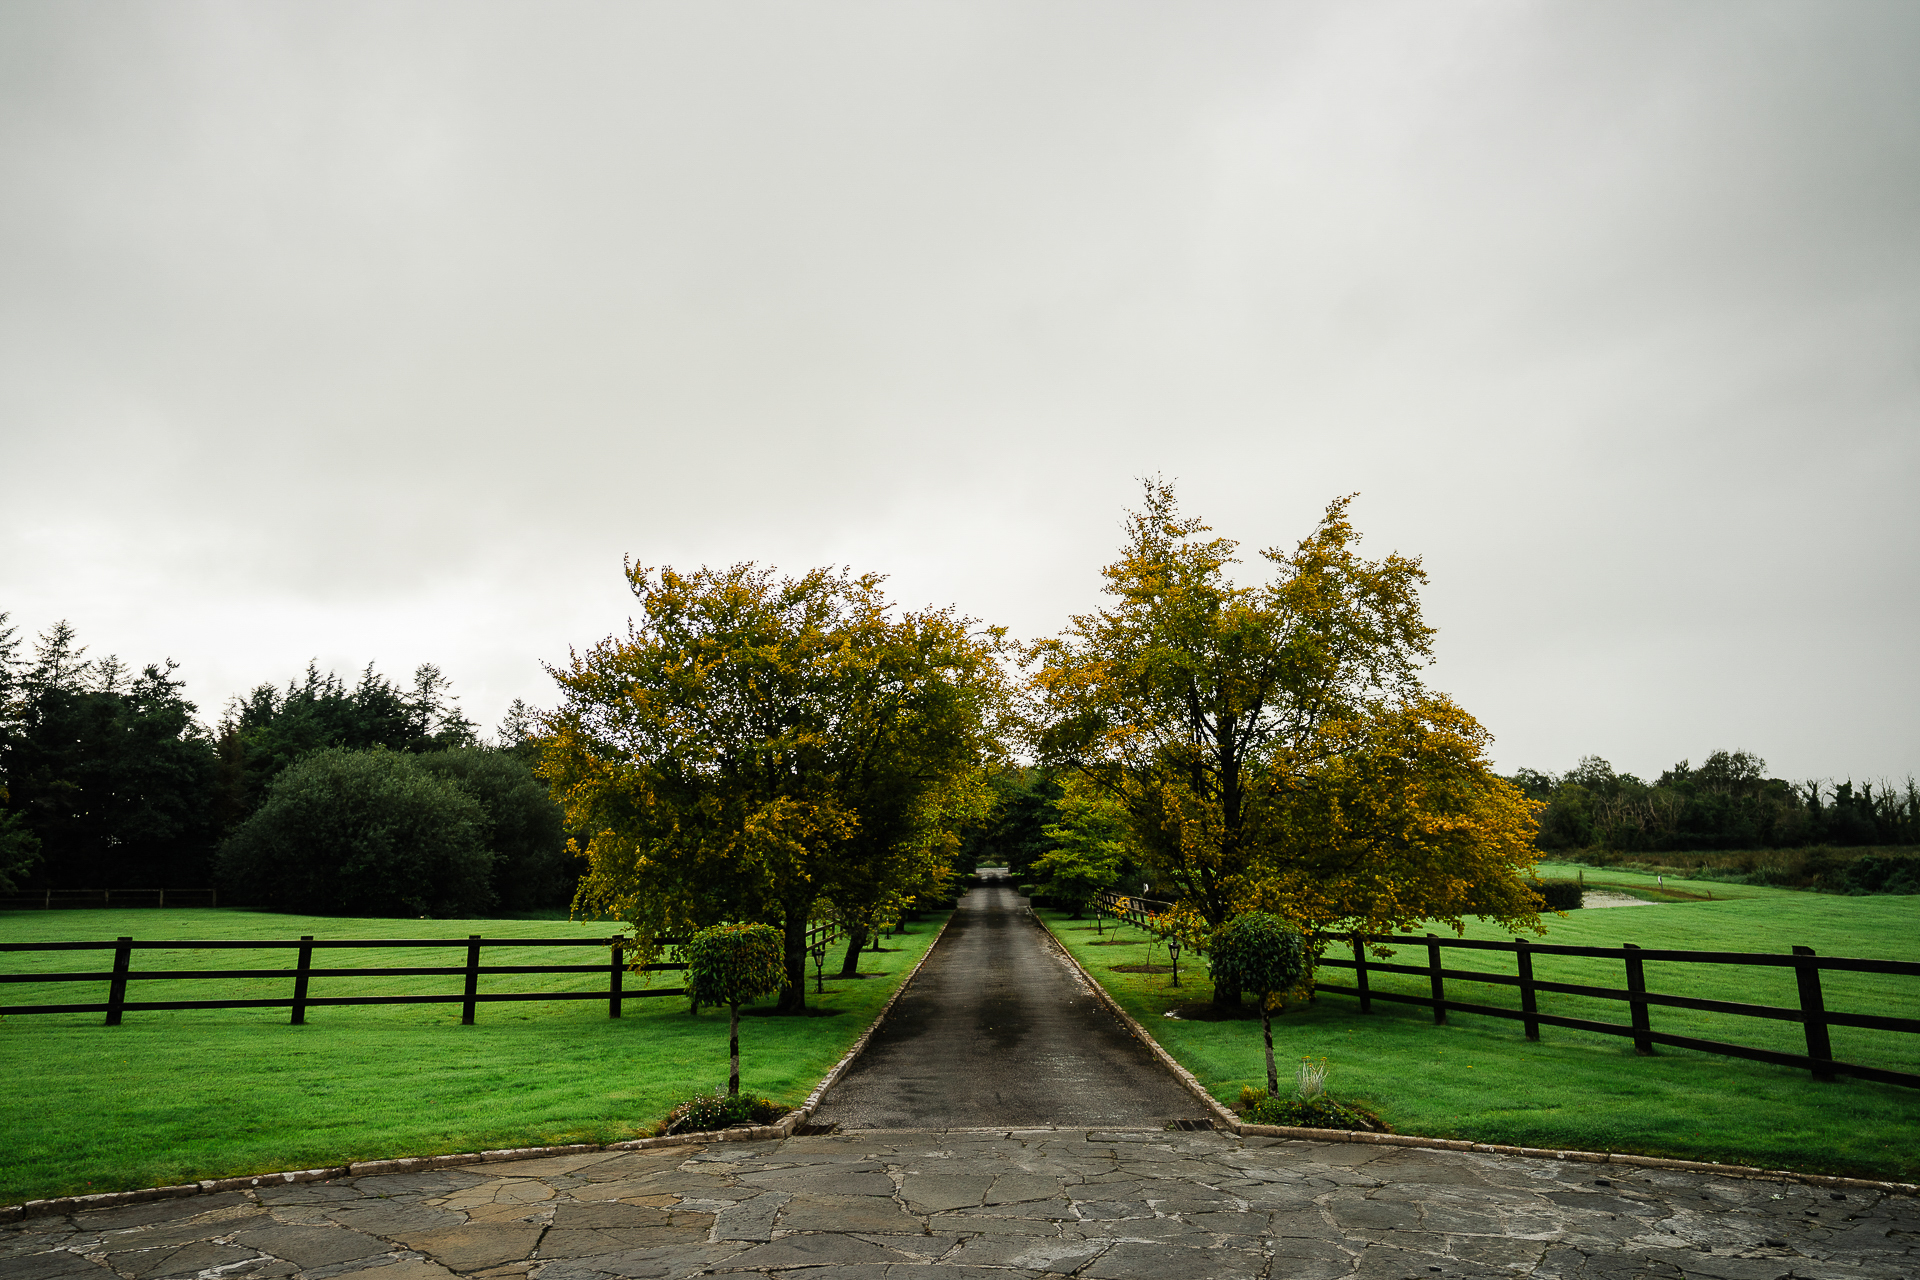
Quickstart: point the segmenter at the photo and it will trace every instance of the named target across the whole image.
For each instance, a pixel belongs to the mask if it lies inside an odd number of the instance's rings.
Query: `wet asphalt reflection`
[[[811,1120],[845,1129],[900,1128],[933,1129],[1028,1125],[1160,1127],[1175,1119],[1201,1117],[1204,1109],[1094,997],[1057,953],[1019,895],[993,883],[965,894],[942,939],[851,1071],[831,1090]]]

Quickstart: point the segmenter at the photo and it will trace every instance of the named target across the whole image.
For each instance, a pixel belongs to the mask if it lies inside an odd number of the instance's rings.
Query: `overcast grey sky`
[[[10,3],[0,12],[0,605],[31,632],[67,617],[96,654],[176,659],[209,720],[230,694],[303,668],[441,664],[484,725],[512,699],[552,700],[541,665],[625,625],[621,562],[843,564],[885,572],[903,604],[951,603],[1030,639],[1092,605],[1143,473],[1173,477],[1185,505],[1252,550],[1304,536],[1329,498],[1354,489],[1367,551],[1423,555],[1441,659],[1431,675],[1495,733],[1498,764],[1562,770],[1590,751],[1643,775],[1718,747],[1747,747],[1789,777],[1919,772],[1920,5],[1900,3],[940,3],[706,4]]]

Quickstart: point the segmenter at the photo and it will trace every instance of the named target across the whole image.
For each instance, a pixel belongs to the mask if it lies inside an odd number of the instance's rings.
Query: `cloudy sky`
[[[1494,731],[1499,765],[1563,770],[1589,752],[1644,775],[1719,747],[1747,747],[1793,778],[1920,772],[1920,73],[1920,6],[1898,3],[896,3],[12,3],[0,8],[0,606],[29,632],[66,617],[96,654],[175,659],[209,719],[232,692],[322,666],[441,664],[485,725],[513,698],[552,700],[541,665],[624,626],[623,555],[649,563],[849,564],[886,573],[904,604],[950,604],[1034,638],[1092,605],[1142,474],[1172,477],[1186,506],[1252,550],[1304,536],[1329,498],[1353,490],[1367,551],[1423,555],[1440,659],[1431,676]]]

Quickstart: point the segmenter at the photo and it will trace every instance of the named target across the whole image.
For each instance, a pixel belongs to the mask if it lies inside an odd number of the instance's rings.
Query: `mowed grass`
[[[1816,1082],[1799,1070],[1661,1046],[1653,1057],[1636,1057],[1630,1040],[1548,1026],[1530,1043],[1518,1022],[1455,1012],[1438,1028],[1428,1008],[1377,1001],[1364,1016],[1353,997],[1326,993],[1273,1019],[1283,1090],[1301,1057],[1325,1057],[1331,1063],[1328,1091],[1376,1111],[1395,1132],[1518,1145],[1623,1152],[1908,1181],[1920,1180],[1920,1090],[1856,1081]],[[1549,915],[1541,943],[1783,953],[1798,943],[1825,955],[1920,960],[1920,897],[1843,897],[1714,884],[1715,899]],[[1183,953],[1179,989],[1164,975],[1115,973],[1116,964],[1167,963],[1166,949],[1127,927],[1132,946],[1096,946],[1117,936],[1045,911],[1047,926],[1137,1019],[1222,1102],[1235,1106],[1243,1086],[1266,1084],[1259,1021],[1190,1022],[1161,1016],[1175,1006],[1211,999],[1204,961]],[[1650,991],[1797,1008],[1791,970],[1647,963]],[[1650,1013],[1653,1029],[1791,1052],[1805,1051],[1800,1025],[1657,1007]],[[1827,973],[1822,984],[1828,1009],[1920,1018],[1920,978]],[[1920,1035],[1832,1028],[1833,1049],[1840,1060],[1920,1073]],[[1537,956],[1538,978],[1624,988],[1623,966],[1611,961]],[[1543,994],[1541,1010],[1625,1024],[1625,1003]],[[1447,995],[1464,1001],[1518,1008],[1515,989],[1449,979]],[[1511,956],[1448,950],[1446,967],[1513,973]],[[1373,988],[1427,995],[1426,977],[1374,973]],[[1425,965],[1424,948],[1402,948],[1392,962]],[[1322,980],[1351,987],[1352,972],[1328,967]],[[1504,939],[1506,932],[1475,923],[1466,936]],[[1609,870],[1598,877],[1639,891],[1631,876]],[[1668,879],[1668,887],[1681,895],[1706,888]]]
[[[649,1131],[681,1099],[727,1082],[727,1011],[689,1013],[685,997],[634,998],[643,978],[629,974],[623,1017],[610,1020],[605,1000],[482,1003],[474,1026],[461,1026],[459,1004],[311,1008],[304,1026],[291,1026],[287,1009],[129,1012],[119,1027],[104,1027],[102,1014],[11,1015],[0,1019],[0,1203],[392,1157],[547,1144],[625,1140]],[[616,930],[607,922],[340,919],[209,909],[0,911],[0,941],[159,940],[336,938],[606,938]],[[833,981],[809,1003],[838,1014],[801,1018],[751,1017],[742,1020],[742,1088],[797,1105],[846,1051],[931,942],[946,916],[931,915],[862,955],[863,980]],[[282,979],[133,981],[128,999],[285,998],[293,985]],[[133,968],[292,968],[291,950],[222,950],[174,953],[134,952]],[[375,967],[464,964],[465,948],[315,952],[316,967]],[[311,995],[459,993],[462,977],[313,979]],[[0,953],[0,973],[110,970],[111,952]],[[103,1002],[106,983],[0,984],[0,1004]],[[482,976],[481,992],[605,989],[602,974]],[[482,964],[607,963],[605,948],[485,949]],[[653,988],[679,986],[681,975],[653,974]]]

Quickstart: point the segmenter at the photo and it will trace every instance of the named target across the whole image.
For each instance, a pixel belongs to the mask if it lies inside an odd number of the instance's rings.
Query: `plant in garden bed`
[[[1298,1069],[1295,1096],[1288,1098],[1273,1097],[1270,1091],[1248,1086],[1241,1091],[1239,1112],[1248,1123],[1310,1128],[1388,1132],[1387,1127],[1373,1114],[1363,1109],[1335,1101],[1323,1088],[1329,1065],[1326,1059],[1303,1058]]]
[[[753,1125],[770,1124],[785,1114],[785,1109],[769,1099],[736,1093],[726,1094],[717,1088],[710,1093],[697,1094],[692,1098],[675,1106],[655,1131],[655,1136],[716,1131],[743,1124]]]

